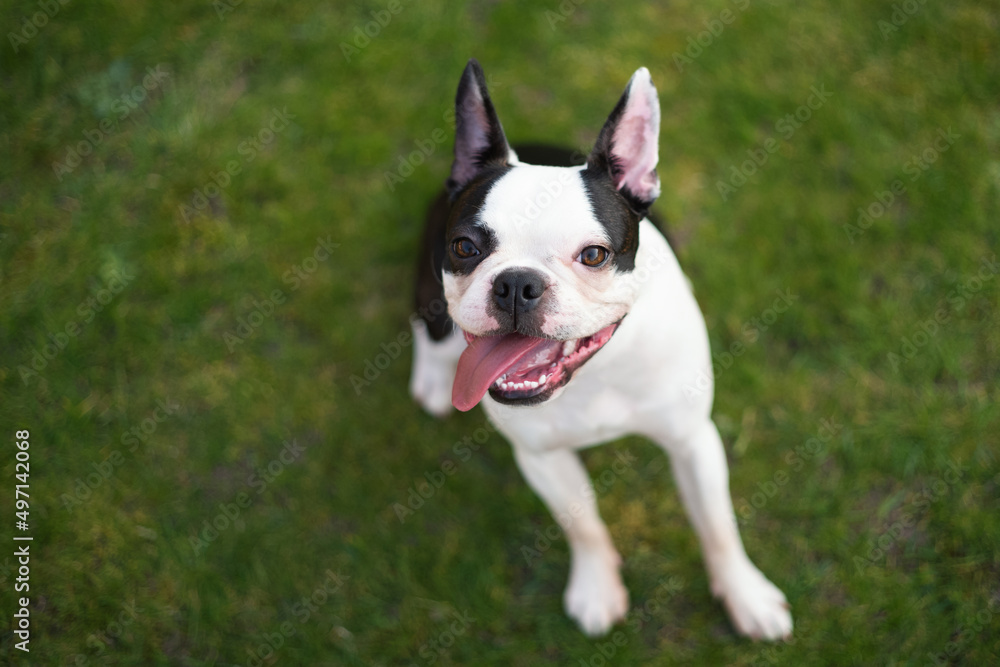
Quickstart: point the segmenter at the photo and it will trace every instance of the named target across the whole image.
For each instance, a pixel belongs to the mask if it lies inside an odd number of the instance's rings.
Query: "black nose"
[[[493,283],[494,300],[501,310],[515,317],[529,312],[537,306],[546,287],[545,277],[538,272],[526,269],[508,269],[497,275]]]

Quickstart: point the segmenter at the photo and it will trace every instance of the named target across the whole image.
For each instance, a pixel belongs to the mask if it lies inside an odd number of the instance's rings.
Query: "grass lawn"
[[[11,0],[0,15],[0,423],[2,660],[22,665],[820,665],[996,664],[1000,658],[1000,420],[1000,6],[999,2],[681,0],[677,2],[389,2]],[[750,557],[788,594],[796,623],[793,643],[770,645],[739,639],[710,593],[699,551],[660,450],[636,437],[585,452],[603,514],[621,551],[633,609],[617,635],[588,640],[561,611],[568,548],[479,409],[440,422],[422,413],[407,396],[411,288],[424,211],[449,171],[453,129],[449,112],[461,69],[472,55],[482,63],[507,134],[514,141],[552,141],[587,150],[634,69],[646,65],[661,94],[661,212],[707,318],[718,372],[714,413],[730,456],[732,492]],[[15,433],[30,431],[29,530],[15,529]],[[30,594],[30,654],[15,648],[19,598]],[[15,592],[19,564],[13,551],[30,544],[30,593]],[[635,458],[623,475],[607,475],[619,452]]]

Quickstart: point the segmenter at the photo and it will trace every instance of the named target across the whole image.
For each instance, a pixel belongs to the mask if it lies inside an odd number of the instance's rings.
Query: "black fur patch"
[[[421,252],[418,264],[415,304],[417,314],[427,324],[430,337],[435,341],[441,341],[451,333],[454,325],[448,313],[442,281],[442,273],[445,269],[452,273],[469,274],[481,260],[496,248],[496,239],[490,230],[481,224],[478,217],[487,195],[495,182],[509,171],[511,167],[497,167],[483,172],[480,176],[459,192],[453,202],[446,190],[441,192],[428,209]],[[474,259],[464,260],[453,256],[449,248],[451,241],[462,236],[468,237],[477,245],[481,254]]]
[[[610,177],[606,174],[594,170],[589,167],[579,172],[596,218],[605,229],[611,242],[613,253],[611,261],[618,271],[628,272],[634,270],[639,234],[639,223],[643,216],[636,212],[619,190],[615,189]]]
[[[449,335],[453,328],[453,323],[447,312],[447,305],[442,284],[441,271],[445,250],[443,239],[451,206],[446,192],[442,191],[428,209],[426,219],[421,252],[418,263],[415,296],[416,314],[426,323],[430,337],[435,341],[441,341]]]
[[[497,166],[482,170],[474,180],[458,193],[452,205],[443,240],[445,252],[442,269],[454,274],[465,275],[471,273],[480,262],[496,249],[496,238],[492,231],[481,222],[480,215],[489,192],[499,179],[508,173],[512,168],[508,166]],[[452,241],[463,237],[470,238],[480,251],[480,255],[467,259],[459,258],[450,248]]]
[[[543,144],[524,144],[515,146],[515,150],[521,162],[532,165],[563,167],[579,166],[585,164],[588,155],[571,149]]]

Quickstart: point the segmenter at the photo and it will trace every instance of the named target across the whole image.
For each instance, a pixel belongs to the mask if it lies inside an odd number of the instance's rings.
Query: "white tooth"
[[[543,384],[547,381],[547,376],[544,374],[542,374],[539,379],[538,384]]]
[[[532,389],[537,388],[539,383],[533,381],[529,381],[525,383],[528,387]]]
[[[562,352],[563,356],[568,356],[573,353],[576,347],[576,343],[575,339],[570,341],[565,341]]]

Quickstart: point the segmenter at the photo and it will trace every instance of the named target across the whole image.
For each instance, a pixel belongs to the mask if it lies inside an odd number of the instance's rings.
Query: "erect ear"
[[[637,211],[643,214],[660,194],[660,181],[655,170],[658,160],[658,140],[660,120],[660,111],[657,93],[647,69],[643,66],[633,74],[622,96],[603,127],[588,161],[588,169],[608,174],[614,185]]]
[[[447,183],[448,192],[454,196],[484,168],[489,165],[507,166],[511,152],[488,92],[484,75],[479,63],[474,59],[470,59],[462,75],[456,97],[456,135],[451,176]]]

